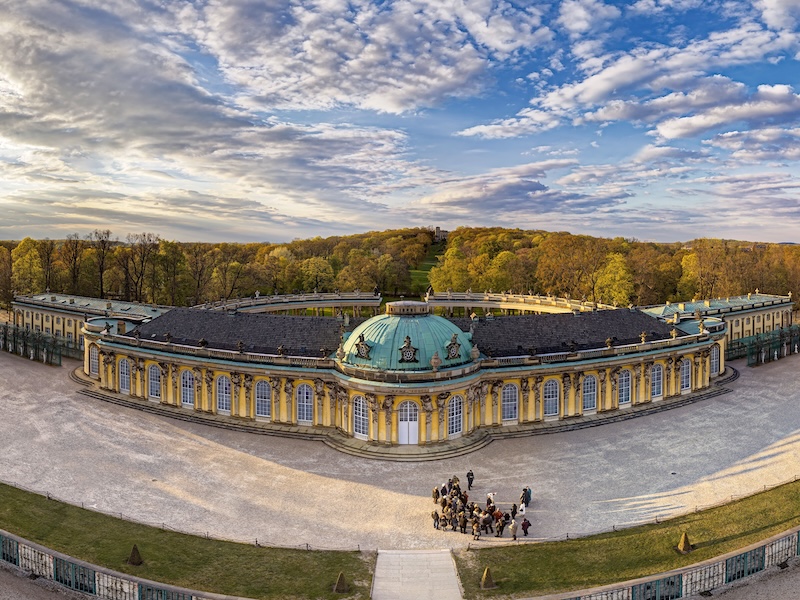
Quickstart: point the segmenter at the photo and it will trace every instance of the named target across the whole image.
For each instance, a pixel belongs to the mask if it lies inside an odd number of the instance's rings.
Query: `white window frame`
[[[719,375],[720,367],[720,348],[718,344],[713,344],[711,349],[710,358],[710,375],[713,377]]]
[[[459,436],[463,431],[463,398],[459,394],[451,397],[448,403],[448,412],[447,416],[448,422],[448,437],[452,437]]]
[[[230,414],[232,401],[232,384],[230,378],[226,375],[222,375],[217,378],[216,385],[216,403],[217,413],[224,414]]]
[[[583,411],[593,411],[597,409],[597,378],[593,375],[585,375],[582,385],[582,407]]]
[[[156,365],[150,365],[148,369],[148,397],[160,399],[161,397],[161,373],[160,368]]]
[[[651,398],[655,399],[663,397],[663,368],[661,364],[653,364],[651,368]]]
[[[271,419],[271,406],[272,402],[271,393],[271,387],[268,381],[264,380],[261,380],[256,383],[255,390],[255,416],[258,418],[262,418]]]
[[[119,389],[119,393],[130,394],[131,388],[131,368],[130,361],[126,358],[124,358],[119,361],[118,369]]]
[[[89,371],[90,375],[99,375],[99,351],[96,346],[92,346],[89,350]]]
[[[627,405],[631,403],[631,372],[627,369],[623,369],[618,374],[618,405]]]
[[[680,369],[680,381],[681,393],[685,393],[691,391],[691,362],[687,357],[681,362]]]
[[[181,403],[183,407],[192,408],[194,407],[195,397],[195,380],[193,372],[189,370],[183,370],[181,374]]]
[[[355,438],[367,440],[368,439],[369,431],[369,413],[366,401],[364,396],[358,395],[352,398],[353,433]]]
[[[508,383],[503,386],[501,393],[501,397],[502,401],[501,406],[501,415],[502,421],[512,421],[517,422],[519,413],[519,389],[516,384]]]
[[[544,383],[543,400],[543,409],[545,417],[549,417],[558,416],[560,413],[560,386],[559,382],[553,379],[549,379]],[[555,410],[552,409],[554,405]]]
[[[295,393],[297,417],[298,423],[307,424],[311,424],[313,421],[313,400],[314,396],[313,389],[309,384],[303,383],[298,386]]]

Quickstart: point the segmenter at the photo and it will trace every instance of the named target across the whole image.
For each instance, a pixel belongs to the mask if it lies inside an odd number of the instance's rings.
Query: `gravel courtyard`
[[[95,509],[177,529],[229,539],[284,546],[310,545],[317,548],[408,549],[465,546],[472,536],[435,531],[430,524],[431,487],[472,468],[477,478],[472,497],[482,502],[489,491],[496,492],[501,504],[516,502],[522,486],[533,485],[534,499],[527,515],[533,524],[532,539],[549,539],[604,530],[627,523],[675,515],[762,489],[800,475],[800,394],[794,381],[800,355],[753,369],[736,362],[742,376],[729,385],[733,392],[692,405],[619,423],[572,432],[494,442],[478,452],[455,459],[415,464],[374,461],[341,454],[320,443],[236,432],[149,415],[77,394],[80,387],[67,377],[77,363],[68,360],[62,368],[49,367],[0,352],[1,479]],[[491,536],[480,544],[497,543]]]

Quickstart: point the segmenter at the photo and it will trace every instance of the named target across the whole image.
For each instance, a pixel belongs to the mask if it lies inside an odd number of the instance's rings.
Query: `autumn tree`
[[[10,250],[4,246],[0,246],[0,303],[6,306],[10,306],[10,304],[13,299],[12,274],[12,254]]]
[[[192,297],[194,304],[200,304],[210,299],[210,285],[214,271],[215,261],[215,256],[212,244],[198,243],[190,243],[184,247],[184,253],[186,261],[186,266],[192,290]]]
[[[12,287],[16,294],[32,294],[43,291],[43,275],[37,241],[27,236],[11,251],[12,263]]]
[[[39,256],[39,261],[42,272],[42,281],[44,289],[48,291],[55,288],[54,282],[54,278],[56,271],[56,242],[48,238],[36,241],[36,249]]]
[[[78,294],[80,289],[80,283],[84,261],[84,252],[86,248],[86,243],[78,233],[67,235],[66,239],[59,249],[59,259],[65,268],[67,282],[66,287],[69,294]]]

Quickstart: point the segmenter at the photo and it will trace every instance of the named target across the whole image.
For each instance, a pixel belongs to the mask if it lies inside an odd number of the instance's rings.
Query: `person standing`
[[[434,486],[432,492],[432,496],[434,504],[437,504],[439,500],[440,494],[438,486]]]
[[[532,487],[530,486],[525,487],[526,493],[526,503],[525,501],[526,508],[528,508],[530,503],[532,500]]]
[[[515,519],[516,516],[518,511],[518,508],[516,504],[512,504],[511,514],[511,518],[514,519]]]
[[[511,535],[513,540],[516,541],[517,537],[517,531],[518,527],[517,523],[515,519],[512,519],[510,524],[509,527]]]
[[[466,475],[468,484],[468,491],[469,489],[470,491],[474,481],[474,475],[472,470],[470,469],[467,473]]]
[[[531,524],[527,518],[524,518],[521,524],[521,527],[524,533],[524,536],[528,536],[528,530],[531,525]]]

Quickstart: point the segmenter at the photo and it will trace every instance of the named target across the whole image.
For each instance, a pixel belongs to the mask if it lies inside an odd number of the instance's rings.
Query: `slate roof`
[[[637,310],[620,309],[573,314],[523,315],[481,319],[474,322],[467,318],[451,319],[465,332],[474,324],[473,342],[483,354],[492,357],[517,356],[532,354],[542,354],[591,349],[604,348],[606,339],[612,337],[614,345],[641,343],[640,335],[642,331],[647,332],[647,341],[670,338],[671,326]]]
[[[239,340],[243,342],[245,351],[268,354],[278,354],[278,346],[283,346],[286,355],[320,358],[322,348],[327,349],[326,356],[335,353],[340,341],[342,322],[333,318],[327,318],[262,314],[233,313],[187,308],[176,308],[137,328],[125,336],[132,337],[134,331],[138,331],[142,340],[165,341],[165,334],[170,333],[172,343],[198,346],[201,339],[206,339],[209,348],[229,350],[237,350]],[[351,326],[364,320],[351,319]]]
[[[71,312],[85,313],[97,315],[103,315],[108,314],[133,317],[154,318],[170,310],[173,307],[158,305],[154,305],[122,301],[93,298],[66,294],[50,293],[43,293],[27,296],[21,295],[15,297],[14,302],[18,304],[31,304],[48,308],[59,309]]]
[[[647,331],[647,341],[670,338],[672,326],[638,310],[621,309],[573,314],[558,314],[497,317],[472,321],[467,318],[448,319],[466,333],[474,325],[472,341],[483,354],[492,357],[515,356],[603,348],[607,338],[611,337],[616,345],[640,343],[640,332]],[[209,348],[236,350],[239,339],[243,342],[245,351],[275,355],[282,344],[286,355],[320,358],[323,347],[330,356],[339,346],[343,325],[338,319],[319,317],[302,317],[267,314],[229,313],[188,308],[176,308],[136,328],[143,340],[165,341],[165,334],[170,333],[172,343],[198,346],[201,339],[206,339]],[[351,319],[349,327],[354,328],[365,319]],[[125,337],[134,336],[131,330]]]

